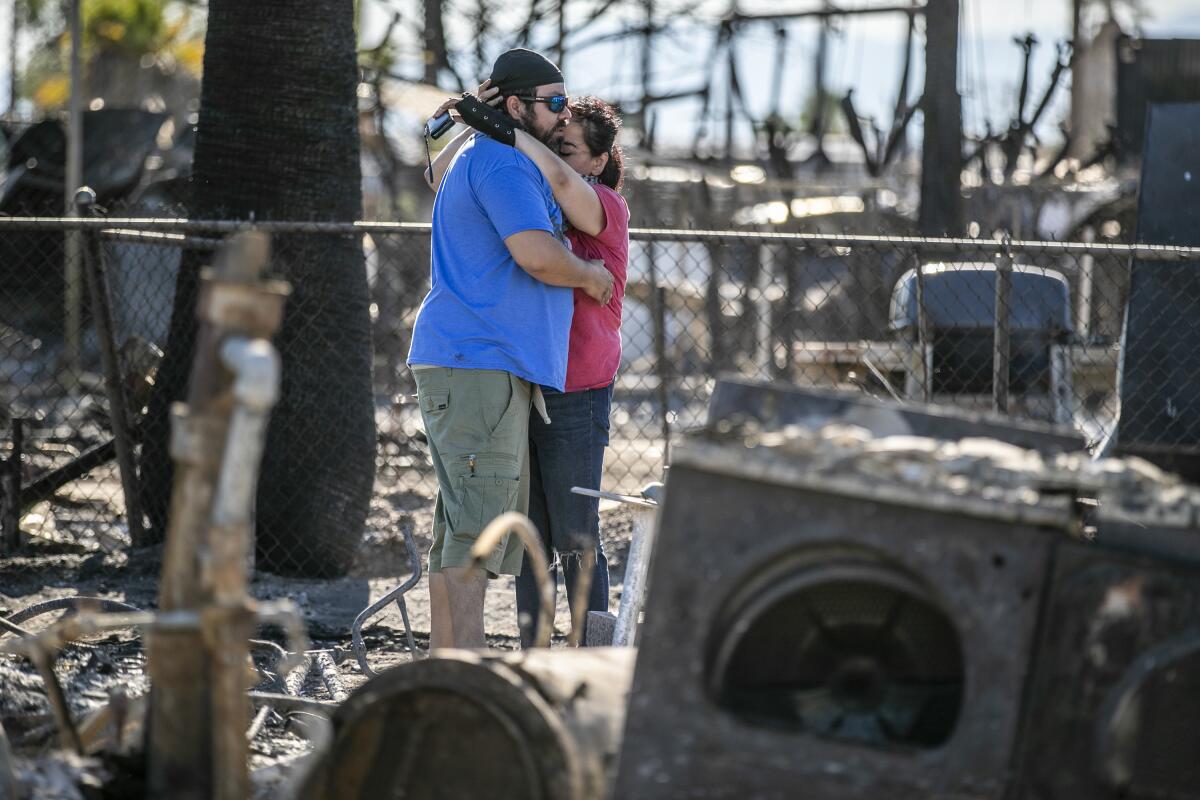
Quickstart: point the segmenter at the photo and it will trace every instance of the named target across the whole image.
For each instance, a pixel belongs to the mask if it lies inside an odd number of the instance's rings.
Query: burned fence
[[[384,524],[373,515],[381,497],[430,498],[435,485],[405,360],[414,318],[428,287],[429,227],[416,224],[249,223],[101,218],[74,220],[0,218],[0,400],[4,520],[0,554],[13,570],[47,549],[95,554],[153,541],[161,533],[163,476],[153,469],[156,379],[159,359],[181,345],[179,316],[171,323],[182,274],[192,279],[223,235],[255,226],[276,236],[276,270],[287,273],[289,253],[317,266],[303,275],[287,274],[294,289],[278,344],[285,364],[282,407],[273,425],[259,497],[258,564],[271,571],[316,576],[348,570],[362,529]],[[990,410],[1071,428],[1093,448],[1104,446],[1138,408],[1121,408],[1120,372],[1151,382],[1194,349],[1188,337],[1172,334],[1180,320],[1154,318],[1152,297],[1126,322],[1132,265],[1200,260],[1200,252],[1177,248],[957,239],[653,230],[635,230],[632,239],[622,326],[624,352],[609,423],[606,488],[628,491],[660,476],[674,433],[700,423],[717,375],[727,373],[813,386],[851,387],[872,396]],[[359,295],[319,268],[322,252],[361,244],[369,303],[358,309]],[[361,478],[342,485],[335,456],[362,446],[364,430],[374,423],[374,497],[368,510]],[[296,516],[309,507],[303,477],[334,484],[328,510],[348,523],[294,535]],[[345,400],[344,409],[293,429],[314,386]],[[363,393],[340,378],[320,381],[344,360],[369,362],[373,389]],[[370,339],[350,335],[322,315],[334,307],[369,317]],[[1160,387],[1181,425],[1197,416],[1197,396]],[[1155,346],[1143,349],[1155,363],[1120,364],[1124,336],[1150,337]],[[273,506],[291,511],[278,526],[263,522]],[[1183,282],[1169,290],[1176,302],[1192,290]],[[78,248],[63,247],[69,236],[83,241]],[[271,445],[288,452],[273,462]],[[313,380],[288,383],[300,371]]]

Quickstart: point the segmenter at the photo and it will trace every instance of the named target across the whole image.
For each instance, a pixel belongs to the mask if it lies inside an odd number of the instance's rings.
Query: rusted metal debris
[[[497,800],[535,799],[596,800],[607,797],[622,729],[634,655],[631,648],[536,649],[505,655],[483,651],[442,650],[434,657],[400,665],[363,685],[335,710],[333,743],[320,757],[297,796],[302,800],[372,800],[383,797],[485,797]]]
[[[249,791],[248,752],[245,733],[250,723],[244,698],[255,609],[246,589],[252,552],[251,509],[268,414],[278,394],[279,360],[269,341],[281,323],[288,285],[260,278],[270,260],[268,236],[249,232],[235,235],[218,255],[217,266],[204,272],[197,311],[201,323],[186,404],[172,409],[172,455],[177,464],[158,606],[166,613],[188,610],[201,616],[198,628],[174,632],[154,630],[147,640],[148,664],[153,686],[148,754],[150,793],[185,798],[244,798]]]
[[[20,466],[26,420],[15,418],[11,421],[13,445],[10,455],[0,469],[0,527],[4,531],[0,551],[14,552],[20,543],[17,527],[20,514],[34,505],[52,497],[59,489],[113,459],[117,454],[117,436],[91,447],[69,462],[39,475],[23,486]],[[117,361],[124,366],[124,376],[120,394],[128,400],[123,407],[128,420],[125,433],[134,444],[139,440],[141,411],[147,402],[162,351],[138,337],[131,337],[122,347]],[[115,413],[116,406],[110,406],[110,413]]]
[[[617,614],[593,611],[587,613],[587,645],[592,646],[632,646],[636,639],[637,628],[645,597],[646,576],[653,548],[653,539],[657,518],[658,502],[663,485],[657,481],[644,486],[639,495],[627,495],[581,487],[572,487],[572,493],[612,500],[632,508],[631,543],[626,565],[624,582]]]
[[[199,308],[202,330],[187,405],[174,408],[173,454],[179,462],[157,614],[125,610],[124,604],[94,604],[92,609],[68,615],[33,634],[17,624],[28,617],[71,604],[55,601],[22,612],[4,627],[20,636],[0,640],[0,652],[27,656],[41,673],[64,746],[82,756],[86,748],[79,724],[72,716],[52,666],[55,655],[66,643],[100,632],[135,626],[145,633],[152,688],[146,757],[150,796],[243,800],[249,793],[246,692],[253,682],[248,640],[258,621],[283,627],[289,642],[275,669],[286,676],[309,649],[298,609],[289,602],[255,603],[246,592],[252,547],[251,510],[268,415],[279,389],[279,361],[268,339],[280,323],[287,285],[259,279],[267,260],[267,241],[261,234],[239,234],[222,253],[216,270],[206,270]],[[108,711],[116,722],[115,745],[121,748],[129,705],[117,698]],[[102,730],[107,721],[92,719],[89,734]],[[340,693],[335,678],[327,674],[331,693]],[[116,607],[126,613],[103,613]]]
[[[385,609],[394,599],[405,627],[406,642],[413,659],[417,658],[417,649],[409,617],[404,595],[418,583],[422,575],[421,555],[417,550],[410,527],[404,526],[402,533],[410,561],[410,575],[401,585],[386,594],[359,613],[351,625],[352,648],[358,664],[364,675],[373,677],[377,675],[368,662],[362,630],[368,620]]]
[[[0,637],[0,650],[42,657],[69,640],[125,623],[194,644],[218,710],[184,718],[195,729],[170,747],[214,745],[203,761],[174,762],[197,772],[229,764],[276,712],[287,715],[317,741],[315,756],[291,772],[297,798],[450,797],[597,799],[611,797],[791,798],[799,785],[813,800],[887,796],[898,800],[1013,797],[1082,800],[1114,795],[1186,798],[1199,796],[1180,742],[1200,741],[1200,713],[1190,713],[1200,646],[1193,627],[1200,616],[1200,490],[1138,459],[1090,459],[1062,437],[1035,451],[985,437],[938,439],[912,435],[911,428],[875,432],[854,422],[935,424],[936,410],[838,415],[834,424],[806,426],[781,418],[770,402],[755,414],[719,419],[684,444],[673,460],[639,648],[548,649],[550,614],[542,613],[535,648],[518,654],[445,650],[390,670],[347,695],[337,667],[346,650],[308,650],[296,617],[274,610],[293,627],[288,647],[246,639],[246,622],[256,610],[245,601],[246,532],[240,517],[222,518],[221,573],[187,586],[192,604],[155,614],[82,612],[32,636]],[[485,530],[473,552],[483,556],[509,531],[521,536],[534,558],[544,610],[552,595],[536,529],[521,515],[503,515]],[[114,702],[107,718],[59,722],[64,735],[85,754],[110,726],[120,748],[128,710]],[[249,692],[255,720],[247,714],[247,655],[253,647],[279,692]],[[204,797],[232,797],[243,776],[210,780]],[[313,673],[331,699],[299,696]],[[1145,710],[1184,707],[1183,719]],[[403,596],[398,589],[365,611]]]
[[[827,424],[836,423],[864,428],[877,438],[895,435],[911,435],[946,441],[957,441],[964,438],[989,438],[1045,454],[1085,451],[1088,443],[1078,432],[1070,428],[947,406],[880,400],[864,395],[824,388],[758,381],[741,377],[725,376],[717,382],[708,407],[708,423],[713,429],[749,424],[763,431],[777,431],[792,425],[815,429]]]
[[[7,632],[16,635],[1,642],[0,652],[29,656],[42,665],[35,680],[44,690],[45,707],[51,711],[45,719],[67,745],[65,752],[87,757],[100,756],[106,761],[124,759],[136,773],[142,770],[134,764],[142,760],[147,697],[129,696],[119,689],[109,691],[108,702],[93,711],[80,714],[78,702],[66,703],[67,687],[57,688],[53,671],[47,671],[59,648],[68,643],[103,655],[103,645],[86,645],[77,638],[141,623],[180,627],[190,624],[186,616],[156,617],[123,603],[95,598],[71,597],[48,601],[16,611],[8,619],[0,618],[0,638]],[[272,717],[285,719],[304,735],[321,741],[324,730],[314,715],[327,716],[336,703],[303,697],[303,685],[297,685],[295,697],[263,692],[249,692],[249,698],[259,709],[246,737],[251,740]],[[17,782],[27,791],[44,792],[50,784],[74,776],[83,781],[94,781],[105,772],[80,763],[62,761],[46,762],[43,755],[36,763],[26,760],[16,762],[19,768],[14,774],[25,777]],[[250,647],[269,656],[268,669],[261,671],[259,684],[270,681],[280,671],[294,670],[298,654],[270,641],[253,640]],[[300,653],[313,663],[326,659],[333,668],[321,676],[333,695],[344,699],[344,689],[339,690],[336,664],[346,657],[345,651],[338,649]],[[66,609],[68,614],[45,630],[33,632],[9,621],[25,622],[43,614]],[[20,733],[26,747],[45,738],[37,727]],[[26,673],[0,670],[0,679],[7,681]],[[304,673],[300,673],[298,684],[303,684]],[[131,612],[117,616],[111,612]],[[120,776],[108,775],[119,782]],[[0,794],[6,800],[10,795]]]

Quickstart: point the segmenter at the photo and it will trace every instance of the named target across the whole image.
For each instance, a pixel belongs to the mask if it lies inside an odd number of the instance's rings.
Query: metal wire
[[[94,218],[4,217],[0,219],[0,231],[43,230],[83,230],[100,229],[109,235],[141,239],[147,233],[166,232],[222,235],[250,230],[276,234],[318,234],[341,235],[366,234],[393,235],[426,235],[432,230],[429,223],[281,221],[247,221],[146,218]],[[630,241],[673,241],[677,242],[799,244],[826,246],[892,248],[949,253],[980,253],[1001,250],[1001,241],[975,238],[817,233],[634,228],[630,230]],[[1200,260],[1200,248],[1168,245],[1014,240],[1010,244],[1012,251],[1027,254],[1125,256],[1146,260],[1185,261]],[[192,241],[205,246],[211,244],[203,240],[164,238],[156,239],[164,244],[182,244]]]

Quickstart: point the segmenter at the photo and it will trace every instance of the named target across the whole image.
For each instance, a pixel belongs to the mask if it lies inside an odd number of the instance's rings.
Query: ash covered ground
[[[106,520],[98,501],[81,500],[76,493],[39,511],[52,519],[53,536],[29,536],[19,555],[0,559],[0,616],[7,616],[48,600],[82,595],[120,601],[145,609],[155,608],[162,547],[135,550],[107,545],[126,536],[115,516]],[[422,558],[430,543],[433,500],[424,493],[398,488],[375,496],[360,553],[350,574],[337,580],[305,580],[256,572],[250,590],[259,599],[291,598],[303,609],[313,649],[328,649],[337,661],[338,677],[349,692],[366,680],[350,650],[350,627],[356,614],[410,575],[403,532],[410,529]],[[18,775],[38,798],[140,797],[140,764],[136,759],[80,760],[59,749],[60,737],[42,681],[33,665],[21,657],[0,655],[0,718],[15,753]],[[136,704],[148,689],[142,643],[136,632],[128,630],[66,646],[54,664],[75,720],[82,724],[116,698],[118,703]],[[256,797],[274,797],[288,778],[288,763],[309,750],[301,719],[271,713],[251,741],[251,766],[255,773]],[[400,614],[394,604],[367,624],[364,633],[370,663],[377,672],[410,660]],[[489,645],[495,648],[515,649],[519,646],[512,578],[492,581],[485,611]],[[631,514],[620,505],[601,509],[602,535],[612,574],[612,610],[618,603],[632,525]],[[429,614],[425,575],[405,597],[419,650],[428,648]],[[315,668],[307,677],[300,695],[330,701],[330,691]],[[559,591],[555,644],[561,646],[569,627],[564,590]],[[63,613],[57,610],[24,622],[25,629],[40,631]],[[282,633],[264,628],[259,637],[283,643]],[[260,653],[255,662],[269,675],[271,660]],[[136,750],[135,731],[123,749]],[[258,688],[275,690],[267,680]]]
[[[53,496],[26,509],[21,520],[22,540],[20,551],[0,557],[0,616],[5,617],[50,600],[80,596],[120,601],[147,610],[155,609],[162,556],[162,547],[131,549],[120,482],[115,465],[110,462],[60,487]],[[431,542],[433,480],[428,457],[414,436],[416,420],[409,403],[396,407],[384,403],[377,411],[380,469],[358,558],[346,577],[334,580],[304,580],[256,572],[250,590],[259,599],[291,598],[303,611],[313,648],[328,650],[337,661],[337,675],[349,692],[366,680],[350,650],[350,627],[357,613],[410,576],[410,558],[402,534],[410,530],[422,560]],[[19,773],[36,798],[140,797],[139,759],[117,759],[102,763],[68,756],[63,749],[43,683],[34,666],[23,658],[0,655],[0,720],[16,755]],[[22,485],[74,460],[109,437],[108,406],[96,385],[75,396],[16,372],[37,360],[0,359],[1,397],[10,416],[28,419]],[[74,718],[81,725],[115,699],[133,709],[148,690],[142,641],[136,631],[124,631],[65,646],[54,665]],[[287,762],[309,750],[301,719],[270,714],[250,743],[259,797],[269,797],[285,778]],[[630,492],[656,477],[662,446],[640,436],[631,422],[627,433],[614,435],[604,488]],[[377,671],[411,660],[401,617],[394,603],[369,623],[363,632],[371,665]],[[493,580],[485,609],[489,646],[512,650],[519,646],[512,578]],[[601,506],[602,532],[612,574],[612,610],[619,598],[633,520],[626,509]],[[429,615],[426,581],[424,577],[405,597],[418,648],[428,647]],[[330,701],[331,693],[314,668],[299,692],[305,697]],[[562,646],[569,624],[564,591],[559,592],[555,644]],[[22,623],[27,630],[40,631],[64,612],[55,610]],[[258,637],[283,643],[282,632],[264,628]],[[136,750],[137,732],[115,750]],[[272,664],[259,653],[257,664],[268,671]]]

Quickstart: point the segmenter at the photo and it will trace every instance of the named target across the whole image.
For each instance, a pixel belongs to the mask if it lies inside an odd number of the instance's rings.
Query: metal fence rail
[[[989,409],[1073,427],[1094,444],[1112,432],[1119,416],[1118,366],[1132,262],[1200,261],[1200,249],[1160,246],[731,231],[641,230],[632,231],[622,335],[625,349],[614,398],[605,488],[631,490],[660,475],[673,432],[700,423],[716,376],[725,372],[861,391],[883,397]],[[287,242],[278,258],[356,236],[362,243],[369,287],[376,434],[376,497],[402,492],[431,497],[435,482],[422,440],[414,385],[404,363],[415,313],[428,288],[429,225],[402,223],[243,222],[102,217],[70,218],[0,218],[0,473],[6,485],[23,487],[19,509],[11,501],[0,558],[18,556],[25,537],[102,550],[125,548],[140,536],[137,519],[130,526],[117,465],[137,461],[140,418],[152,389],[146,380],[158,352],[167,348],[176,277],[188,251],[209,252],[228,233],[255,228]],[[67,286],[65,238],[84,237],[83,288]],[[330,420],[328,434],[312,444],[312,459],[338,444],[338,420]],[[282,345],[302,361],[311,342],[295,335]],[[319,304],[338,299],[302,291],[289,302]],[[130,406],[123,415],[113,408],[114,396]],[[13,442],[18,419],[24,436]]]

